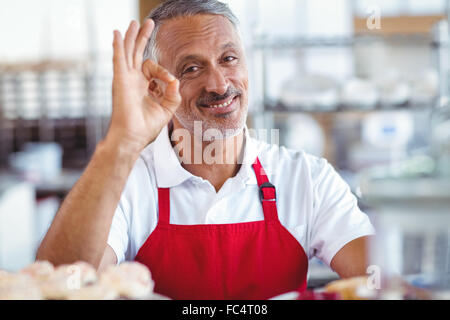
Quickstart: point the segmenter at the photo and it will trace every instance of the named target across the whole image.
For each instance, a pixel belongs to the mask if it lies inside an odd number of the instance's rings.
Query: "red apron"
[[[174,299],[225,299],[267,299],[280,294],[299,289],[306,290],[308,259],[301,245],[279,221],[277,212],[275,187],[270,182],[257,158],[253,167],[258,182],[264,217],[262,221],[227,224],[192,225],[178,225],[170,224],[170,188],[158,188],[159,217],[158,224],[138,252],[135,260],[146,265],[150,270],[155,283],[155,292],[165,295]]]

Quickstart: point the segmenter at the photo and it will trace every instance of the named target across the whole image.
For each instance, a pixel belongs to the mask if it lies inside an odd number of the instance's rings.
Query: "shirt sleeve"
[[[115,212],[107,241],[108,245],[112,248],[116,255],[117,259],[117,265],[124,261],[129,242],[128,231],[128,225],[121,201],[118,206]]]
[[[107,241],[108,245],[112,248],[116,255],[118,263],[133,260],[138,250],[148,235],[148,231],[152,222],[154,221],[153,217],[147,213],[154,211],[154,197],[148,196],[154,193],[146,190],[153,190],[152,186],[156,184],[153,178],[149,176],[149,171],[147,166],[143,157],[141,155],[136,162],[128,178],[121,196],[120,201],[115,211]]]
[[[311,239],[310,246],[313,250],[315,256],[330,266],[332,260],[336,253],[347,243],[362,236],[373,235],[375,231],[367,215],[360,210],[357,204],[357,199],[352,193],[348,185],[325,159],[321,158],[319,168],[316,172],[316,177],[313,177],[314,181],[314,195],[313,228],[311,232]]]

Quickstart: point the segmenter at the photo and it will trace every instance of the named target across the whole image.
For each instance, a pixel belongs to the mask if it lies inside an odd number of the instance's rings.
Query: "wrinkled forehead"
[[[210,55],[216,54],[223,49],[224,45],[232,43],[237,47],[242,48],[241,40],[236,29],[230,21],[225,17],[218,15],[203,14],[186,17],[179,17],[164,21],[159,30],[156,41],[158,45],[159,57],[160,64],[171,71],[181,57],[188,55],[203,56],[206,58]]]

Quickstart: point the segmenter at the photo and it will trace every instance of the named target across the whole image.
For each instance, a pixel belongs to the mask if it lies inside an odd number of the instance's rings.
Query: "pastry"
[[[46,299],[65,299],[71,295],[76,290],[93,283],[97,281],[97,276],[95,268],[88,263],[79,261],[73,264],[67,264],[57,267],[53,272],[40,287],[43,294]]]
[[[0,272],[0,300],[38,300],[43,298],[39,287],[35,281],[29,275],[23,274],[9,274],[5,272]]]
[[[37,261],[20,270],[20,274],[24,274],[28,275],[33,278],[33,279],[39,283],[47,280],[51,275],[54,271],[54,267],[53,266],[50,262],[46,261]]]
[[[140,299],[148,297],[153,293],[154,283],[151,277],[151,274],[147,267],[137,262],[125,262],[117,266],[108,266],[100,276],[100,283],[114,288],[120,295],[122,297],[130,299]]]
[[[8,271],[0,270],[0,284],[2,279],[7,277],[10,273],[6,272]]]
[[[80,282],[79,287],[84,286],[93,283],[97,281],[97,273],[95,268],[91,265],[83,261],[79,261],[72,264],[67,264],[59,266],[55,270],[55,276],[67,277],[71,277],[75,280]]]
[[[72,291],[67,297],[68,300],[111,300],[118,299],[119,295],[117,291],[109,286],[104,284],[94,284]]]
[[[340,299],[345,300],[359,300],[366,299],[358,295],[360,287],[367,288],[367,276],[362,276],[360,277],[355,277],[353,278],[336,280],[331,282],[325,286],[325,292],[331,293],[335,293],[339,294]]]

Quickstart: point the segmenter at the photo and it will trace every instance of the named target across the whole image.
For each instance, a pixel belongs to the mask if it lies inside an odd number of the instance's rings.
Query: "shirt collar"
[[[256,159],[258,155],[258,147],[257,142],[254,138],[250,137],[248,128],[246,126],[244,129],[245,138],[244,153],[242,164],[240,169],[236,177],[239,177],[244,183],[249,184],[257,184],[255,173],[252,166]]]
[[[155,170],[157,184],[159,188],[167,188],[174,187],[181,184],[185,181],[191,178],[195,178],[195,176],[183,168],[173,148],[169,138],[169,133],[168,126],[165,126],[160,133],[152,145],[153,145],[153,155]],[[239,171],[236,177],[240,179],[247,184],[256,184],[257,182],[252,166],[255,161],[258,154],[257,142],[249,135],[247,127],[245,127],[244,132],[245,140],[243,162]]]
[[[182,167],[178,158],[170,142],[169,135],[168,126],[165,126],[160,133],[154,142],[153,153],[157,184],[159,188],[170,188],[179,185],[193,176],[193,175]]]

